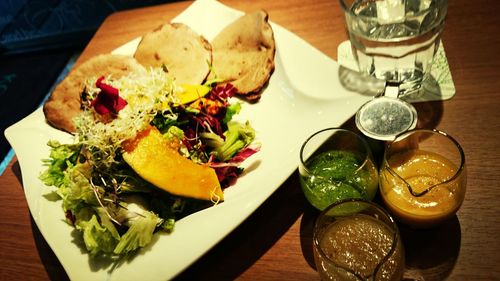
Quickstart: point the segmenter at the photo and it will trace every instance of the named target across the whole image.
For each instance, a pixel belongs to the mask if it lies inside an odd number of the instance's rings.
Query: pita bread
[[[44,103],[43,109],[47,122],[54,127],[72,133],[76,132],[76,127],[72,119],[79,114],[81,103],[80,98],[83,91],[86,80],[90,77],[109,76],[117,78],[127,75],[134,71],[146,72],[145,68],[141,65],[132,57],[120,55],[105,54],[93,57],[79,65],[71,71],[65,79],[58,84],[45,104]]]
[[[213,72],[208,78],[220,78],[226,83],[230,83],[237,88],[238,94],[243,95],[247,100],[255,101],[260,98],[262,89],[268,81],[274,69],[275,44],[273,31],[268,21],[268,14],[262,10],[258,10],[241,17],[223,29],[212,41],[213,53]]]
[[[168,71],[176,80],[180,84],[201,84],[208,75],[212,61],[212,49],[210,43],[203,37],[194,32],[191,28],[184,24],[180,23],[169,23],[161,26],[157,29],[144,35],[138,46],[134,55],[138,62],[147,67],[157,67],[166,66]]]

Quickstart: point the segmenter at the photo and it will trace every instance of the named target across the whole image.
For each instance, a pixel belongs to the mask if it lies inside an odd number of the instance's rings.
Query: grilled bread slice
[[[43,107],[44,114],[46,119],[49,124],[58,129],[73,133],[77,130],[73,120],[80,112],[81,108],[81,96],[87,79],[93,77],[97,78],[101,76],[110,76],[116,79],[135,71],[146,72],[145,68],[133,58],[128,56],[107,54],[103,54],[90,58],[70,71],[67,77],[57,85],[46,102]]]
[[[230,83],[236,87],[238,94],[250,101],[257,101],[261,96],[263,87],[265,86],[274,70],[275,43],[273,31],[268,21],[268,14],[262,9],[246,14],[224,28],[212,41],[213,53],[213,72],[208,77],[221,79],[225,83]]]
[[[175,78],[178,84],[201,84],[208,75],[212,61],[212,48],[210,44],[204,37],[199,35],[186,25],[181,23],[167,23],[152,31],[144,35],[140,42],[134,55],[138,62],[147,67],[166,67],[167,71]]]

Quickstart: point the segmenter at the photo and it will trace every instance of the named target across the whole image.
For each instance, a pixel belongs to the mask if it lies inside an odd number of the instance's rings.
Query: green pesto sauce
[[[362,165],[363,161],[357,158],[355,154],[347,151],[327,151],[316,156],[307,161],[306,165],[312,175],[307,177],[301,176],[301,182],[302,188],[306,197],[311,203],[314,206],[320,210],[324,209],[333,203],[344,199],[353,198],[361,198],[372,201],[378,188],[376,167],[371,162],[356,173],[356,171]]]

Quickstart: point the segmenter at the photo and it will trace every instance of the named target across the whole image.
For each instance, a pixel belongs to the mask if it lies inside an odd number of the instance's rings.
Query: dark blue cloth
[[[173,0],[1,0],[0,5],[0,53],[7,54],[44,50],[51,48],[58,48],[85,45],[108,15],[116,11],[170,2]]]

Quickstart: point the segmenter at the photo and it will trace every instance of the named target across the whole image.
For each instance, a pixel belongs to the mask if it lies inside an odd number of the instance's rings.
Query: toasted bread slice
[[[214,78],[216,77],[223,80],[222,84],[229,83],[236,87],[238,94],[243,95],[246,99],[254,101],[259,99],[262,93],[261,89],[265,86],[274,70],[275,43],[273,31],[268,21],[268,14],[262,10],[258,10],[251,13],[246,14],[224,28],[212,41],[213,53],[213,71],[209,77]]]
[[[199,35],[186,25],[181,23],[167,23],[152,31],[144,35],[138,46],[134,55],[138,62],[147,67],[158,67],[165,66],[167,70],[176,80],[180,84],[201,84],[208,75],[212,61],[212,48],[210,44],[204,37]]]
[[[46,119],[49,124],[58,129],[73,133],[77,130],[73,120],[80,112],[81,104],[80,98],[85,86],[86,80],[91,77],[110,76],[114,78],[118,78],[128,74],[134,71],[146,72],[145,68],[133,58],[128,56],[107,54],[103,54],[90,58],[72,70],[65,79],[58,84],[43,107],[44,114]]]

